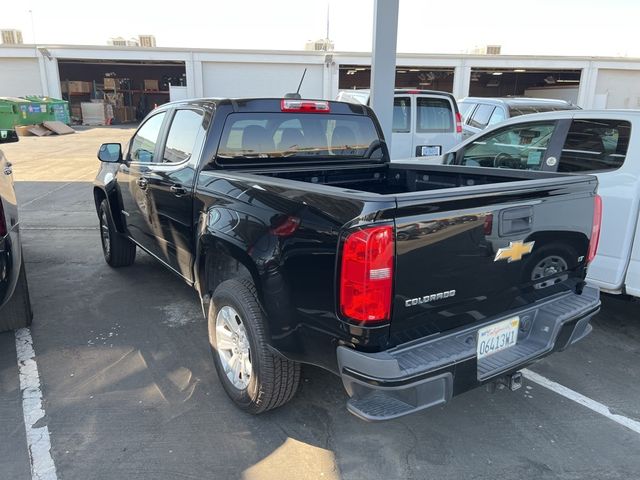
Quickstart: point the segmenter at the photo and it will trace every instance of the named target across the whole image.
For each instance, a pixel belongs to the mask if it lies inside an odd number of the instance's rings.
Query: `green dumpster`
[[[20,109],[23,117],[26,112],[26,117],[24,125],[40,124],[46,121],[52,120],[52,118],[49,114],[49,104],[39,97],[34,96],[32,97],[22,97],[29,103],[26,105],[20,105]]]
[[[67,101],[49,97],[31,96],[25,96],[24,98],[32,103],[33,115],[44,115],[45,119],[41,121],[59,121],[69,125],[70,123],[70,116],[69,105]]]
[[[13,97],[0,97],[0,129],[11,129],[17,125],[28,125],[34,123],[29,120],[28,108],[32,103],[24,99]]]

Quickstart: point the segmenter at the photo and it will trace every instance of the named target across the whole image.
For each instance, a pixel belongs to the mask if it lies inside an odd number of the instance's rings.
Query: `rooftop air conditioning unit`
[[[139,46],[151,48],[156,47],[156,41],[155,36],[151,35],[141,35],[137,38],[139,38]]]
[[[2,44],[12,45],[23,44],[23,39],[21,30],[1,30]]]
[[[118,46],[125,46],[127,45],[127,41],[122,37],[113,37],[115,38],[111,38],[108,42],[109,45]]]

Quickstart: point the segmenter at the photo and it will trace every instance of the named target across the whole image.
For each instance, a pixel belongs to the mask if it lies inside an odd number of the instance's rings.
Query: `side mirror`
[[[100,161],[108,163],[117,163],[122,162],[122,149],[121,144],[117,143],[107,143],[101,145],[99,149],[97,157]]]
[[[19,138],[15,130],[0,130],[0,144],[10,143],[14,143],[19,141]]]

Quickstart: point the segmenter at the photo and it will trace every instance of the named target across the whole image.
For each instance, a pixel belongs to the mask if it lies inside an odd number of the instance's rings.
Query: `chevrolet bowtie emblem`
[[[510,263],[514,261],[518,261],[522,259],[524,255],[531,253],[535,243],[534,241],[525,243],[522,241],[518,241],[514,242],[510,242],[509,246],[504,248],[500,248],[497,252],[493,261],[506,260]]]

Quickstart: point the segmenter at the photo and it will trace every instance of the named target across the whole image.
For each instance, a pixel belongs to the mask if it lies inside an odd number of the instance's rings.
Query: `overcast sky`
[[[339,51],[371,51],[373,0],[211,0],[204,2],[185,0],[166,2],[137,2],[130,0],[103,0],[99,2],[87,0],[24,0],[1,2],[0,27],[21,29],[26,43],[36,42],[42,44],[76,44],[105,45],[109,38],[119,36],[127,38],[143,34],[155,34],[158,46],[177,47],[303,50],[305,41],[325,37],[327,5],[330,4],[330,36]],[[613,56],[640,56],[639,26],[640,0],[475,0],[433,1],[425,0],[400,0],[398,51],[409,53],[458,53],[467,51],[477,45],[502,44],[502,54]],[[33,14],[33,29],[29,9]]]

